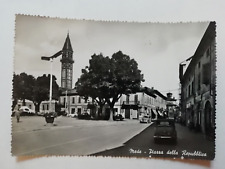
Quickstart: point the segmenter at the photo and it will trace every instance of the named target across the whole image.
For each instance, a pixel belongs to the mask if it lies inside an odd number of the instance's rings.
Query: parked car
[[[37,115],[40,116],[44,116],[44,112],[37,112]]]
[[[120,114],[115,114],[117,115],[113,116],[113,120],[117,121],[117,120],[121,121],[124,120],[123,116]]]
[[[172,143],[176,144],[177,142],[177,132],[175,126],[175,121],[171,119],[159,119],[161,120],[156,120],[155,123],[155,132],[153,138],[154,136],[154,142],[157,143],[161,142],[168,143]]]
[[[87,119],[87,120],[91,119],[91,117],[88,113],[85,113],[78,115],[78,119]]]
[[[75,114],[69,114],[66,116],[73,118],[74,118],[78,116],[74,113]]]
[[[144,116],[140,118],[140,123],[150,123],[151,121],[150,116],[146,115],[144,115]]]
[[[19,110],[21,114],[21,116],[31,116],[35,115],[35,111],[26,106],[21,106],[19,109]]]

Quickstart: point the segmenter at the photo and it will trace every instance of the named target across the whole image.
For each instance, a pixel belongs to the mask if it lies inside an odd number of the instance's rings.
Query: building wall
[[[185,115],[185,121],[186,125],[190,125],[190,121],[194,126],[195,128],[199,128],[203,133],[206,133],[214,128],[215,128],[215,80],[216,76],[215,71],[215,37],[212,30],[212,34],[206,33],[203,37],[199,46],[196,51],[197,51],[193,57],[194,61],[187,66],[191,68],[189,72],[185,73],[185,77],[182,83],[182,96],[183,94],[182,105],[183,103],[182,111]],[[210,108],[210,113],[209,111]]]
[[[81,96],[77,95],[69,95],[67,96],[62,96],[60,97],[60,101],[61,105],[65,105],[64,106],[63,110],[66,110],[68,114],[77,114],[75,115],[86,113],[84,112],[88,112],[87,107],[89,101],[93,99],[89,98],[88,100],[83,99]]]
[[[115,103],[114,108],[114,115],[119,114],[121,114],[124,118],[131,119],[139,119],[139,115],[140,116],[144,114],[148,114],[151,115],[153,109],[155,113],[156,112],[156,108],[161,108],[165,109],[166,107],[166,100],[158,96],[155,98],[143,92],[137,92],[139,93],[130,94],[129,96],[127,95],[122,95],[119,100]],[[68,95],[64,95],[60,96],[60,104],[64,106],[63,110],[67,110],[69,114],[74,114],[78,115],[80,113],[86,113],[84,112],[90,113],[91,111],[88,107],[88,103],[92,103],[93,102],[91,98],[90,98],[86,101],[76,94],[72,95],[68,92]],[[124,104],[130,105],[134,105],[138,106],[138,109],[129,108],[125,109],[122,108],[123,103]],[[106,115],[109,110],[109,106],[106,104],[103,109],[103,115]],[[98,106],[93,110],[97,112]],[[64,104],[67,103],[66,105]]]
[[[47,101],[42,101],[40,104],[39,109],[40,113],[45,113],[50,112],[50,104],[49,103],[51,102]],[[56,104],[57,101],[53,100],[52,100],[51,107],[51,111],[53,112],[57,111],[55,110]]]
[[[151,116],[153,111],[157,117],[156,110],[158,108],[166,109],[166,100],[162,98],[159,96],[154,97],[147,94],[143,92],[137,92],[139,93],[131,94],[130,93],[129,98],[128,100],[128,96],[124,95],[120,98],[120,103],[122,106],[123,102],[124,102],[131,105],[138,104],[139,109],[137,110],[131,109],[127,110],[125,109],[121,109],[121,113],[126,119],[125,112],[125,111],[129,111],[129,116],[126,118],[135,119],[139,119],[139,117],[144,115],[147,114]],[[129,99],[129,103],[128,101]]]

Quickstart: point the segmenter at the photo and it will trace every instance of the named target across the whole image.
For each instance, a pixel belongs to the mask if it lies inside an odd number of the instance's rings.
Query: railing
[[[139,105],[140,103],[140,101],[123,101],[123,104],[126,105]]]

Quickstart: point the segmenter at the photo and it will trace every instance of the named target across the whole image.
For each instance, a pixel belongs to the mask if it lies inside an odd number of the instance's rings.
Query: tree
[[[41,102],[49,99],[50,81],[50,75],[47,76],[45,73],[44,75],[40,76],[36,79],[36,82],[34,87],[34,91],[33,102],[34,102],[36,111],[39,111],[39,107]],[[59,87],[56,81],[57,80],[55,76],[53,74],[52,80],[53,84],[52,91],[52,98],[58,100],[59,94]]]
[[[113,54],[111,60],[110,73],[107,75],[109,76],[108,80],[108,84],[105,89],[107,92],[106,91],[107,96],[105,97],[107,102],[110,107],[110,119],[113,119],[114,109],[113,109],[115,104],[123,94],[128,94],[135,93],[140,90],[141,82],[144,81],[143,76],[138,68],[138,64],[137,63],[134,59],[130,59],[130,57],[129,56],[124,54],[120,51],[118,52]]]
[[[96,113],[96,117],[97,119],[100,115],[101,117],[103,106],[105,105],[106,101],[104,95],[104,90],[102,90],[102,84],[105,80],[105,75],[108,73],[110,60],[107,56],[106,58],[101,54],[97,55],[95,54],[93,55],[92,55],[90,60],[89,63],[89,68],[87,65],[85,69],[82,69],[82,74],[81,76],[76,83],[76,88],[79,95],[83,96],[86,98],[90,97],[96,101],[100,107],[97,114]]]
[[[22,73],[18,75],[16,74],[13,75],[13,102],[12,109],[14,108],[18,101],[18,100],[22,100],[23,101],[23,105],[25,105],[25,99],[28,99],[32,101],[35,105],[36,112],[37,111],[39,111],[39,106],[42,100],[43,101],[49,99],[49,91],[50,85],[49,87],[50,81],[50,75],[48,75],[48,76],[44,74],[43,76],[39,77],[36,79],[31,75],[27,75],[26,73]],[[55,99],[57,100],[59,96],[59,87],[56,81],[57,80],[55,76],[53,74],[53,99]]]
[[[33,100],[32,99],[32,97],[34,93],[33,89],[35,84],[35,78],[31,75],[27,75],[26,73],[22,73],[18,75],[14,74],[13,77],[13,109],[19,99],[23,101],[23,105],[25,105],[25,99]]]
[[[136,61],[128,56],[119,51],[119,52],[113,54],[111,58],[105,57],[101,54],[97,55],[93,55],[89,62],[89,66],[82,70],[82,75],[78,80],[76,84],[77,90],[78,93],[86,97],[90,96],[96,100],[101,107],[100,103],[104,104],[107,103],[110,107],[110,120],[114,119],[113,118],[114,111],[113,109],[115,104],[123,94],[127,94],[134,93],[140,90],[141,81],[143,81],[143,75],[139,69],[138,70],[138,65]]]

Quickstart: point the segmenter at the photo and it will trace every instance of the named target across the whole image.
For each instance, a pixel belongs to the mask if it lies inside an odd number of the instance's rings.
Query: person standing
[[[15,114],[17,121],[18,124],[20,120],[20,114],[19,105],[16,109]]]

